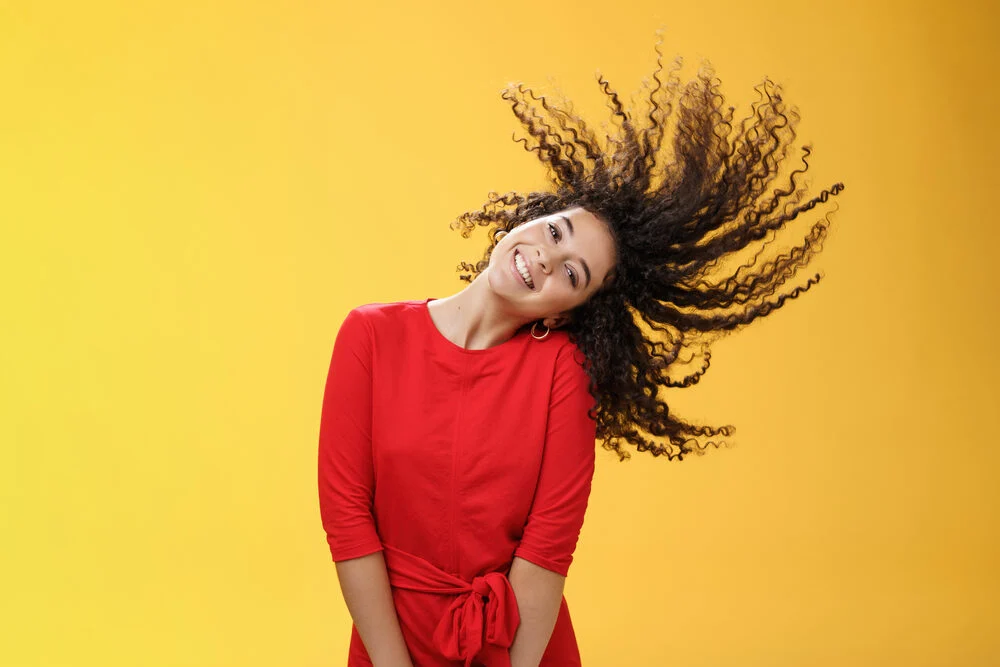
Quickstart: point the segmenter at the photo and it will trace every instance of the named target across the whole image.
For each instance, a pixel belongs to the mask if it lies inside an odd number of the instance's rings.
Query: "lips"
[[[515,249],[512,253],[510,265],[511,266],[511,270],[518,281],[528,289],[533,291],[532,287],[528,286],[520,272],[518,271],[515,259],[517,254],[520,254],[519,249]],[[533,279],[534,277],[531,273],[530,265],[526,258],[521,254],[522,259],[525,261],[526,269]]]

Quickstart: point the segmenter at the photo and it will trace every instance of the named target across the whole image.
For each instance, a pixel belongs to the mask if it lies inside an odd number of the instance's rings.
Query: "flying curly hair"
[[[831,211],[813,225],[800,243],[770,256],[764,254],[779,232],[798,216],[844,190],[841,182],[807,199],[807,187],[798,184],[808,167],[809,145],[802,147],[802,168],[791,171],[786,187],[767,192],[796,136],[797,110],[785,107],[779,86],[766,77],[753,89],[759,94],[748,115],[733,126],[734,106],[726,107],[710,62],[704,60],[695,78],[682,85],[677,73],[684,60],[678,55],[664,79],[658,39],[655,87],[645,78],[640,92],[649,89],[647,126],[638,126],[600,71],[596,76],[621,133],[607,134],[604,148],[568,102],[560,106],[519,83],[508,85],[501,94],[535,143],[516,138],[545,165],[552,192],[492,193],[483,208],[461,214],[450,226],[467,238],[477,226],[488,227],[489,243],[482,261],[459,263],[460,280],[470,282],[484,270],[501,235],[522,223],[571,207],[582,206],[609,224],[619,260],[602,288],[574,310],[565,329],[583,355],[595,404],[590,410],[603,448],[617,453],[621,462],[631,457],[625,445],[673,460],[725,444],[735,429],[693,423],[670,412],[661,390],[695,385],[710,367],[710,343],[770,313],[820,281],[818,272],[788,292],[780,288],[820,251],[829,229]],[[668,156],[660,155],[674,109],[677,113]]]

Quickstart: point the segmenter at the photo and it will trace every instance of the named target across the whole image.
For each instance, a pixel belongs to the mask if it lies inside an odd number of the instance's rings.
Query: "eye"
[[[552,236],[557,242],[561,237],[561,231],[551,223],[547,223]],[[567,273],[570,279],[571,284],[574,288],[578,285],[578,280],[575,273],[571,268],[567,267]]]
[[[551,223],[547,223],[552,236],[557,242],[561,237],[561,233],[559,229]]]

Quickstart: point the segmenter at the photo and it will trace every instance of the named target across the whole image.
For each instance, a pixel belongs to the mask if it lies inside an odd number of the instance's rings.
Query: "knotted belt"
[[[509,649],[520,621],[515,595],[508,578],[501,572],[492,572],[474,578],[471,583],[438,568],[423,558],[384,543],[384,554],[390,585],[397,588],[429,593],[448,594],[457,596],[438,623],[433,637],[434,645],[447,659],[464,661],[465,667],[471,667],[474,659],[488,667],[510,667]]]

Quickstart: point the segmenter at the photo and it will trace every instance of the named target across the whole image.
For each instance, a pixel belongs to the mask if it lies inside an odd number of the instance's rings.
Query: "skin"
[[[573,207],[521,224],[502,238],[492,252],[489,265],[470,285],[457,294],[430,302],[428,306],[432,319],[443,335],[456,344],[467,349],[486,349],[509,340],[523,325],[538,321],[552,330],[564,326],[570,321],[572,310],[583,303],[601,287],[617,261],[613,238],[604,221],[582,207]],[[527,287],[512,265],[515,250],[527,261],[533,282],[533,290]],[[591,272],[588,285],[585,263]],[[571,221],[573,234],[565,218]]]

